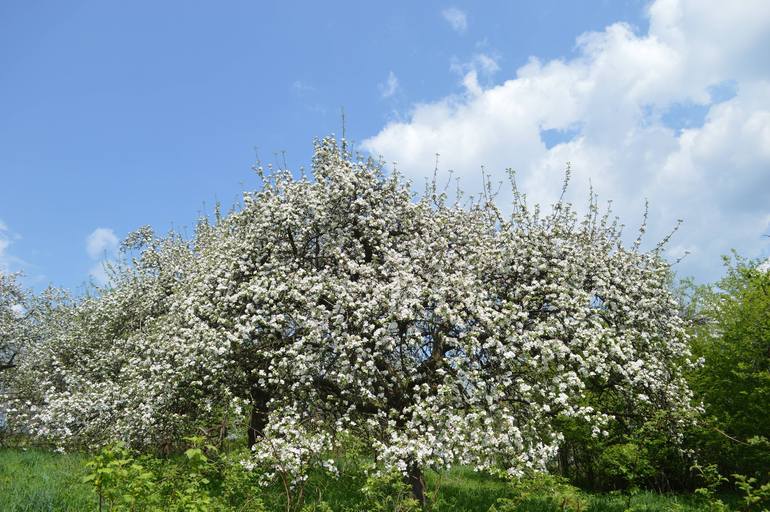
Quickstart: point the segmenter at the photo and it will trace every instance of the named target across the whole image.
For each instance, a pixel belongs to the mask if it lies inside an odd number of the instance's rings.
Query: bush
[[[703,288],[697,291],[696,302],[702,320],[696,330],[693,345],[694,354],[702,358],[703,364],[691,377],[691,385],[697,396],[703,400],[706,416],[698,435],[698,454],[701,459],[717,464],[723,474],[742,474],[763,481],[767,480],[767,470],[770,466],[770,382],[770,272],[757,268],[756,262],[747,261],[737,257],[726,259],[727,275],[712,288]]]
[[[410,486],[404,483],[404,479],[403,475],[397,472],[391,472],[378,475],[370,476],[367,480],[365,485],[361,490],[365,498],[364,505],[367,511],[376,512],[417,512],[423,509],[419,502],[413,498]]]
[[[489,512],[514,512],[522,510],[541,510],[545,512],[577,512],[586,511],[588,504],[587,496],[577,488],[571,485],[563,478],[542,473],[535,473],[524,478],[518,478],[511,480],[513,498],[501,498],[494,506],[490,508]]]
[[[260,488],[252,481],[252,473],[246,471],[231,459],[224,458],[214,461],[203,450],[215,451],[212,446],[204,447],[200,445],[200,439],[191,438],[192,446],[186,450],[182,459],[160,459],[146,455],[137,457],[122,444],[105,447],[86,464],[90,471],[83,481],[92,484],[97,495],[99,511],[128,511],[209,512],[239,510],[261,511],[265,510],[258,494]]]
[[[601,455],[597,464],[600,478],[610,487],[632,491],[637,490],[640,484],[654,474],[654,469],[650,463],[647,451],[634,443],[627,443],[609,446]]]

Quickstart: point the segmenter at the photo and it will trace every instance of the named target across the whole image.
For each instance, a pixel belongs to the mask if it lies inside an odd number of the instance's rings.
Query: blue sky
[[[129,231],[147,223],[159,231],[193,225],[197,214],[210,210],[217,199],[228,206],[256,184],[251,170],[255,145],[263,162],[286,160],[292,169],[309,163],[313,137],[340,132],[340,107],[346,110],[348,136],[362,149],[395,161],[417,182],[432,171],[434,154],[439,151],[443,169],[454,169],[470,191],[477,187],[480,164],[500,176],[506,167],[516,167],[524,188],[534,200],[549,201],[568,159],[575,169],[574,198],[585,198],[589,180],[605,199],[614,199],[623,220],[633,226],[640,218],[645,196],[651,202],[651,238],[665,233],[681,217],[686,222],[671,242],[670,258],[689,252],[678,271],[706,280],[720,275],[720,256],[733,247],[749,256],[768,256],[770,209],[770,65],[762,53],[770,41],[770,20],[759,2],[734,7],[684,0],[645,2],[281,2],[6,2],[0,5],[0,268],[25,271],[29,285],[39,288],[50,283],[75,289],[91,278],[100,279],[99,263]]]

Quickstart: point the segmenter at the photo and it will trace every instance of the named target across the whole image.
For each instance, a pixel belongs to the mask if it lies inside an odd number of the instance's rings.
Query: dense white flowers
[[[415,476],[422,468],[467,464],[482,469],[501,466],[515,474],[527,468],[541,469],[554,456],[562,438],[557,419],[571,417],[588,423],[599,436],[617,412],[600,408],[594,397],[615,394],[642,416],[661,411],[689,411],[690,393],[681,374],[689,358],[683,325],[668,287],[668,266],[657,249],[647,254],[621,244],[620,229],[610,212],[600,213],[592,196],[586,217],[579,218],[570,204],[559,202],[548,215],[530,207],[517,192],[510,216],[503,214],[488,196],[463,208],[433,187],[417,199],[398,174],[385,176],[374,161],[353,161],[331,138],[316,145],[312,178],[295,179],[285,170],[264,175],[262,189],[245,195],[243,207],[211,224],[203,221],[189,244],[175,235],[159,240],[146,229],[133,234],[126,247],[140,253],[132,266],[117,270],[113,287],[75,306],[61,331],[36,345],[20,374],[37,376],[16,408],[36,433],[65,441],[124,439],[136,444],[168,443],[196,427],[215,433],[246,419],[255,455],[244,465],[267,465],[297,479],[346,433],[367,439],[381,465]]]
[[[14,274],[9,274],[0,270],[0,372],[14,368],[16,364],[16,359],[27,335],[25,331],[26,324],[25,319],[27,312],[27,298],[17,281],[18,276]],[[2,377],[0,373],[0,391],[2,391]]]

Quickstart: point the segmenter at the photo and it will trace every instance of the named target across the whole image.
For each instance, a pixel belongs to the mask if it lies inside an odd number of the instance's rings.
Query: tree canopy
[[[25,337],[22,318],[26,313],[25,308],[26,296],[17,282],[17,275],[0,272],[0,372],[14,368],[16,364],[16,358]]]
[[[244,196],[242,207],[211,221],[202,218],[191,241],[174,234],[159,238],[148,229],[138,230],[123,246],[133,263],[113,268],[112,283],[101,292],[62,309],[59,326],[27,348],[15,372],[17,397],[13,410],[17,424],[57,442],[102,444],[118,438],[142,446],[173,446],[174,440],[199,429],[222,436],[244,422],[254,449],[253,464],[275,461],[297,468],[335,445],[346,432],[368,440],[379,465],[403,471],[420,497],[422,469],[462,464],[517,473],[542,467],[555,456],[563,437],[560,426],[565,417],[586,424],[594,436],[601,436],[612,422],[641,420],[662,411],[674,414],[691,410],[691,393],[683,376],[691,364],[685,326],[669,288],[669,268],[659,246],[648,252],[624,245],[617,220],[591,196],[585,216],[561,198],[547,214],[529,204],[514,186],[512,205],[498,206],[489,188],[475,201],[450,200],[435,184],[418,197],[399,173],[386,174],[378,162],[354,158],[329,137],[316,143],[311,176],[296,178],[288,171],[259,172],[263,187]],[[623,410],[610,407],[607,396],[622,398]]]
[[[696,293],[694,307],[705,321],[699,322],[693,341],[693,351],[703,362],[691,378],[692,386],[703,400],[705,413],[705,427],[701,433],[704,455],[710,460],[716,461],[725,474],[746,473],[764,479],[770,466],[770,422],[770,311],[770,272],[755,262],[736,257],[725,259],[727,274],[713,287],[701,287]]]

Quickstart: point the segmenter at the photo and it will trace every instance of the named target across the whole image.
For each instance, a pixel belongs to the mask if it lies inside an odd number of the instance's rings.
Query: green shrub
[[[598,460],[597,467],[602,480],[615,489],[623,489],[632,492],[638,490],[640,483],[654,475],[654,469],[650,463],[646,450],[633,443],[625,443],[610,446],[605,449]]]
[[[717,464],[722,474],[743,474],[764,482],[768,479],[767,470],[770,466],[770,448],[767,442],[770,437],[770,272],[758,269],[756,263],[736,258],[726,259],[727,273],[714,288],[704,287],[696,290],[694,304],[700,319],[694,332],[693,349],[696,355],[702,358],[703,365],[693,373],[690,381],[697,398],[702,399],[705,407],[706,419],[698,433],[697,448],[700,459]]]
[[[105,510],[154,510],[161,505],[155,475],[134,458],[128,449],[122,443],[104,448],[86,464],[90,471],[83,479],[83,483],[92,483],[98,497],[98,512]]]
[[[488,512],[514,512],[524,510],[536,510],[544,512],[582,512],[587,510],[588,504],[587,496],[577,488],[571,485],[564,478],[543,473],[534,473],[524,478],[516,478],[511,481],[513,498],[500,498],[497,503],[490,508]]]
[[[209,512],[239,510],[259,511],[264,510],[255,476],[245,470],[232,458],[222,458],[212,459],[206,452],[216,456],[218,451],[212,446],[202,446],[201,438],[187,438],[192,446],[185,451],[183,458],[171,459],[160,459],[147,455],[136,457],[122,443],[105,447],[86,464],[90,471],[82,480],[92,485],[97,495],[99,511],[120,511]]]
[[[766,483],[759,485],[757,479],[752,477],[748,477],[738,474],[734,474],[736,485],[742,493],[742,504],[746,510],[761,510],[764,512],[770,511],[770,483]]]
[[[361,491],[365,499],[363,504],[368,512],[417,512],[421,510],[419,502],[412,497],[412,492],[411,487],[404,482],[403,474],[396,472],[392,472],[383,474],[371,476],[367,478],[366,483]]]

